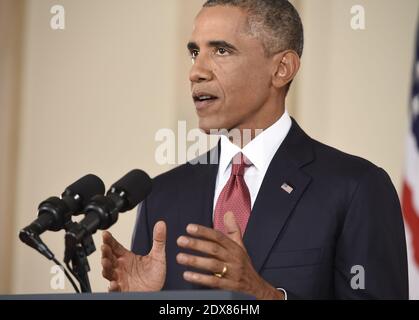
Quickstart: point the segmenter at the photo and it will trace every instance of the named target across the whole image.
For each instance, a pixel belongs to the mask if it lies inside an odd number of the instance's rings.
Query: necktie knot
[[[239,153],[233,157],[232,166],[232,175],[239,176],[243,176],[244,174],[245,169],[251,165],[250,161],[241,153]]]

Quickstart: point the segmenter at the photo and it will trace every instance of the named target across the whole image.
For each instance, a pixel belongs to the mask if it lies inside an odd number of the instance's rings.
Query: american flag
[[[419,27],[417,32],[415,61],[413,74],[412,95],[409,108],[410,124],[407,140],[406,161],[402,197],[402,204],[406,228],[407,243],[408,247],[409,270],[410,299],[419,299]]]

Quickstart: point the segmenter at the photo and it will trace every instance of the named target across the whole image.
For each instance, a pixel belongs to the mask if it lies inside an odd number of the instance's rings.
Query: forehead
[[[197,42],[217,39],[218,40],[233,40],[246,35],[249,29],[248,25],[247,14],[244,10],[237,7],[225,6],[217,6],[213,7],[207,7],[202,9],[197,16],[195,20],[192,32],[192,39]]]

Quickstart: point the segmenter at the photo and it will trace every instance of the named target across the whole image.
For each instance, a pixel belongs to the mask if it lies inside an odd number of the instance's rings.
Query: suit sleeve
[[[152,244],[151,238],[152,234],[149,228],[147,208],[147,198],[139,206],[137,212],[137,217],[133,235],[132,239],[131,250],[136,254],[143,255],[147,255],[151,249],[151,242]]]
[[[408,275],[406,245],[404,227],[399,200],[395,189],[387,173],[382,168],[372,167],[361,180],[352,195],[340,235],[337,241],[336,248],[334,280],[335,295],[337,299],[408,299]]]

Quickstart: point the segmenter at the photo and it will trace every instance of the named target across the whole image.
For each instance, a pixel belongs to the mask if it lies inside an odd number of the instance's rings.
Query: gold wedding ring
[[[223,278],[227,272],[227,270],[228,270],[226,265],[225,264],[221,273],[214,273],[215,276],[219,278]]]

